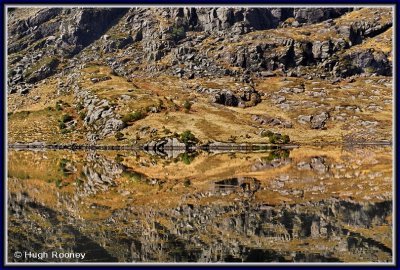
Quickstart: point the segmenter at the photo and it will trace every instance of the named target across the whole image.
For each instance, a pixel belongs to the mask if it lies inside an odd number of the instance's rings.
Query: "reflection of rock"
[[[54,251],[54,247],[57,247],[57,252],[62,253],[67,253],[72,251],[85,253],[85,258],[63,258],[62,262],[114,262],[118,259],[111,255],[101,244],[96,242],[90,237],[81,232],[81,227],[78,220],[71,222],[60,221],[65,219],[65,213],[50,208],[36,201],[24,193],[9,193],[8,200],[9,217],[8,224],[10,229],[8,233],[9,239],[9,255],[8,260],[11,262],[50,262],[59,263],[61,259],[48,256],[42,260],[34,257],[21,259],[13,256],[14,252],[24,250],[46,252],[49,254]]]
[[[291,163],[291,159],[289,157],[289,151],[287,150],[276,150],[278,151],[274,151],[270,152],[269,156],[260,159],[253,164],[251,168],[251,171],[259,171],[267,169],[277,168]]]
[[[345,255],[361,261],[390,261],[392,257],[392,250],[380,242],[353,231],[370,230],[377,226],[389,225],[388,220],[392,213],[392,201],[387,201],[376,203],[359,203],[334,199],[317,202],[308,202],[300,204],[268,205],[235,200],[227,204],[214,203],[200,204],[182,204],[175,208],[155,208],[133,205],[114,211],[108,219],[94,221],[69,217],[68,224],[58,222],[59,218],[66,217],[66,212],[50,209],[36,203],[28,195],[11,193],[8,200],[11,219],[12,239],[9,250],[15,251],[19,248],[34,246],[36,239],[44,249],[48,248],[45,243],[50,243],[50,237],[57,235],[61,240],[57,244],[63,249],[74,248],[66,238],[86,241],[80,245],[80,251],[91,254],[91,260],[116,258],[120,261],[151,261],[178,262],[197,261],[201,262],[232,261],[245,261],[249,262],[266,261],[306,261],[310,262],[337,261]],[[259,182],[252,178],[218,180],[216,184],[230,187],[234,190],[257,190]],[[286,247],[294,241],[317,241],[321,244],[308,246],[306,251],[296,253]],[[23,228],[31,237],[19,237],[14,228]],[[38,223],[30,217],[36,212],[45,222]],[[330,247],[326,252],[321,252],[320,245]],[[103,205],[93,204],[96,208],[91,211],[96,211]],[[52,225],[48,228],[43,226],[48,223]],[[225,237],[232,234],[236,237]],[[271,241],[275,244],[268,245]],[[218,258],[215,251],[218,250]]]
[[[83,172],[86,177],[82,189],[82,193],[86,195],[95,194],[99,191],[104,191],[109,189],[109,187],[116,186],[114,179],[121,175],[123,171],[123,166],[115,162],[116,161],[109,160],[102,156],[94,152],[89,152],[87,155],[87,162],[83,168]]]
[[[177,138],[169,137],[167,138],[163,138],[156,141],[151,141],[144,145],[143,148],[145,151],[153,155],[164,156],[175,158],[186,151],[186,146],[185,144],[180,142]]]
[[[253,178],[245,177],[238,177],[240,178],[236,178],[226,179],[214,182],[214,187],[213,189],[215,194],[226,195],[227,195],[234,192],[246,193],[244,194],[251,195],[255,193],[260,187],[260,182],[257,180]]]

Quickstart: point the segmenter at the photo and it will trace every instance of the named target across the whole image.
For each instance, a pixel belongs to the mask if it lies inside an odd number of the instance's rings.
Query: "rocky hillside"
[[[13,8],[8,10],[8,130],[9,142],[69,142],[106,144],[111,143],[125,144],[140,143],[189,131],[200,141],[268,142],[268,131],[287,135],[295,142],[392,141],[392,8],[212,8]]]

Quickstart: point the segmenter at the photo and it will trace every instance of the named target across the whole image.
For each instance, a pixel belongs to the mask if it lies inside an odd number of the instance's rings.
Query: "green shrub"
[[[184,183],[182,184],[186,187],[188,187],[192,184],[191,183],[190,179],[185,179]]]
[[[59,165],[59,170],[65,177],[69,175],[70,174],[72,173],[66,168],[68,163],[70,163],[70,160],[66,159],[65,160],[64,158],[60,160]]]
[[[76,105],[76,109],[79,111],[83,109],[84,109],[83,103],[81,102],[80,102]]]
[[[86,115],[85,112],[81,111],[80,113],[79,111],[79,116],[82,121],[84,119]]]
[[[145,114],[140,111],[135,111],[137,112],[127,114],[122,117],[121,120],[126,124],[127,124],[131,122],[137,121],[144,118],[145,116]]]
[[[72,116],[68,114],[64,114],[63,116],[62,114],[61,121],[63,123],[65,123],[70,121],[74,119],[73,118]]]
[[[183,105],[183,107],[184,107],[186,112],[189,112],[191,108],[192,104],[190,101],[186,100]]]
[[[61,188],[63,185],[62,180],[60,179],[56,179],[55,184],[57,188]]]
[[[171,32],[172,38],[175,42],[180,40],[186,37],[186,33],[184,27],[180,26],[182,27],[174,26],[172,29],[172,34]]]
[[[192,135],[191,131],[188,130],[184,131],[184,132],[180,134],[180,138],[182,142],[186,144],[194,142],[198,141],[197,140],[193,134]]]
[[[122,163],[124,159],[122,155],[118,154],[117,154],[115,158],[115,162],[120,163]]]
[[[66,126],[64,122],[59,122],[59,128],[62,130],[66,128]]]
[[[290,141],[290,139],[288,135],[283,135],[282,138],[282,143],[285,144],[289,143]]]
[[[268,130],[266,131],[262,131],[261,133],[261,137],[271,137],[274,133]]]
[[[278,133],[273,133],[269,136],[269,142],[272,144],[286,144],[290,142],[290,139],[288,135],[282,135]]]
[[[57,111],[61,111],[63,108],[63,102],[61,101],[57,101],[55,107],[55,108]]]
[[[145,179],[145,176],[140,173],[132,171],[125,170],[127,171],[123,171],[122,176],[123,176],[129,179],[134,182],[139,182],[143,179]]]
[[[115,137],[117,140],[118,141],[122,140],[124,138],[124,134],[119,131],[117,133],[116,131]]]

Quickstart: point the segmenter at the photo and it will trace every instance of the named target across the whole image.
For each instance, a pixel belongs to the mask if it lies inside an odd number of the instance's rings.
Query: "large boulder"
[[[324,129],[325,127],[326,122],[329,118],[329,114],[327,112],[323,112],[319,114],[313,116],[311,120],[311,128],[314,129]]]

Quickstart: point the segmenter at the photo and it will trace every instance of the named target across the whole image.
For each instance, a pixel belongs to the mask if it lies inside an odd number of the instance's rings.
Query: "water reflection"
[[[8,167],[8,227],[9,261],[41,261],[33,258],[16,259],[13,255],[15,251],[37,250],[50,252],[54,250],[63,251],[86,252],[85,261],[154,262],[358,262],[362,261],[385,262],[392,260],[392,159],[390,147],[370,147],[349,150],[335,147],[311,147],[292,150],[280,150],[271,152],[215,154],[205,153],[191,153],[160,157],[143,153],[103,151],[94,152],[48,151],[37,152],[25,151],[10,151]],[[61,261],[49,258],[45,261]]]

